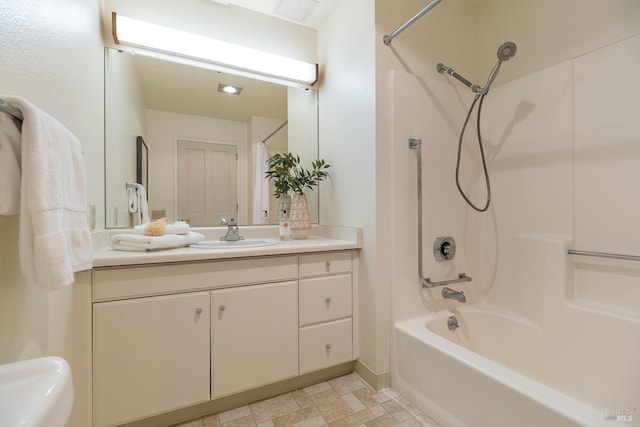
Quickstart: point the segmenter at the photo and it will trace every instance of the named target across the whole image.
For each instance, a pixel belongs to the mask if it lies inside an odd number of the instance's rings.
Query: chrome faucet
[[[457,291],[448,287],[444,287],[442,290],[442,297],[446,299],[454,299],[462,303],[466,302],[466,298],[463,291]]]
[[[230,218],[229,222],[226,224],[228,227],[226,235],[219,238],[222,241],[236,241],[245,239],[240,234],[239,228],[234,218]]]

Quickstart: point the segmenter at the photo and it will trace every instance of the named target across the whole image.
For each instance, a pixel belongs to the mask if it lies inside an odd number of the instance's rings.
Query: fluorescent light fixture
[[[317,64],[310,63],[277,55],[183,31],[119,15],[112,12],[112,30],[115,43],[140,47],[164,53],[169,53],[192,59],[199,60],[248,73],[273,79],[279,79],[311,86],[317,81]]]

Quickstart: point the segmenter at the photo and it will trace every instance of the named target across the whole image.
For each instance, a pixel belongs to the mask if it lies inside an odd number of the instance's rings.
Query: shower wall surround
[[[454,309],[457,303],[442,300],[436,292],[420,291],[416,277],[415,153],[407,148],[407,138],[423,139],[423,179],[425,238],[427,244],[439,235],[454,235],[459,247],[454,265],[437,263],[428,253],[423,261],[425,273],[435,280],[448,279],[457,271],[466,271],[475,280],[458,288],[466,291],[468,304],[483,303],[518,313],[547,332],[550,325],[571,325],[571,339],[559,340],[551,348],[563,348],[563,355],[554,362],[568,368],[559,378],[557,388],[596,407],[633,407],[640,397],[640,385],[633,381],[640,373],[629,358],[640,351],[638,343],[628,342],[614,357],[607,345],[607,326],[629,328],[640,320],[639,266],[634,262],[570,256],[565,251],[547,251],[543,248],[561,244],[567,248],[638,255],[640,204],[637,193],[640,165],[640,135],[636,103],[640,96],[634,74],[640,67],[640,34],[546,68],[493,88],[485,101],[482,126],[493,189],[493,206],[486,214],[478,214],[465,206],[455,190],[454,173],[457,136],[471,95],[441,79],[420,79],[398,70],[392,73],[393,116],[394,208],[393,234],[398,242],[392,261],[393,290],[392,309],[395,322],[443,309]],[[474,190],[470,193],[482,199],[484,190],[478,163],[470,142],[463,154],[469,165],[464,183]],[[550,273],[559,262],[565,266],[565,274]],[[589,380],[576,378],[577,371],[589,374]],[[597,369],[599,360],[611,369]],[[580,368],[568,369],[580,359]]]

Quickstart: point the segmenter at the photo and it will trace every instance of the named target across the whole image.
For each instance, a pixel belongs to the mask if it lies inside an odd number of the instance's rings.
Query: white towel
[[[265,176],[268,169],[267,164],[268,155],[264,141],[259,141],[256,147],[255,165],[254,188],[253,211],[253,224],[262,224],[263,222],[264,211],[268,211],[269,207],[269,181]]]
[[[182,235],[190,233],[190,228],[189,224],[183,221],[176,221],[166,225],[166,230],[164,234],[175,234]],[[144,235],[144,231],[148,223],[143,223],[145,224],[138,225],[134,227],[134,234],[140,235]]]
[[[20,211],[20,196],[21,174],[20,166],[21,162],[21,135],[19,127],[9,115],[4,113],[0,113],[0,215],[18,215]]]
[[[56,289],[72,284],[74,280],[73,272],[92,269],[92,244],[87,219],[86,186],[86,175],[81,143],[62,124],[24,99],[13,97],[2,97],[22,111],[24,118],[22,126],[22,178],[21,187],[19,253],[23,273],[27,279],[38,284],[43,291]]]
[[[144,250],[155,250],[175,248],[186,246],[204,240],[205,236],[199,233],[191,232],[186,235],[170,234],[166,234],[162,236],[147,236],[135,234],[117,234],[112,237],[112,248],[116,250],[122,250],[126,251],[131,250],[135,251]]]
[[[138,207],[137,220],[137,224],[141,224],[150,222],[150,218],[148,212],[148,208],[146,192],[144,186],[139,183],[136,187],[137,201]]]

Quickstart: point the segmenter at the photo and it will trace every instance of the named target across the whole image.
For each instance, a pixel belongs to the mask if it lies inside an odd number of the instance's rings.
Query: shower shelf
[[[569,249],[567,253],[571,255],[586,256],[615,259],[635,261],[640,261],[640,256],[610,253],[598,252],[585,251]]]

